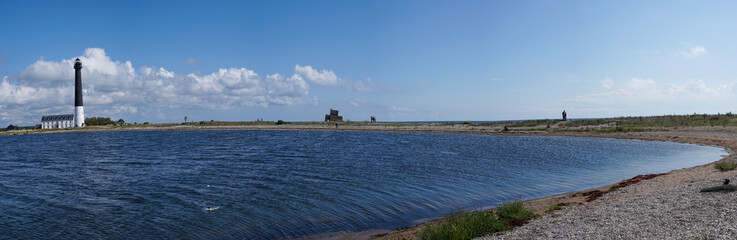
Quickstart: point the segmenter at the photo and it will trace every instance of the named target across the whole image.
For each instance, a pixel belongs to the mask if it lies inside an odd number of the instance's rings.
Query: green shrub
[[[512,229],[514,225],[519,225],[519,223],[537,217],[537,215],[524,208],[522,201],[514,200],[516,201],[505,201],[493,211],[485,211],[469,212],[460,211],[449,214],[446,218],[436,223],[432,223],[426,224],[424,229],[418,234],[418,238],[423,240],[434,239],[464,240],[485,235],[491,233],[508,230]]]
[[[289,122],[286,122],[282,120],[278,120],[276,123],[276,125],[280,125],[288,123]]]
[[[506,222],[513,220],[522,220],[531,219],[537,217],[537,215],[526,209],[524,207],[522,202],[518,200],[513,201],[507,201],[503,202],[500,206],[495,209],[499,219]]]
[[[116,123],[112,121],[110,117],[90,117],[85,119],[85,124],[86,126],[105,125],[109,125],[114,124]]]
[[[715,164],[715,168],[721,171],[728,171],[733,170],[737,168],[737,163],[726,161],[722,161]]]
[[[504,222],[498,220],[495,214],[491,211],[483,211],[467,213],[468,212],[459,211],[447,215],[445,219],[436,224],[427,224],[425,228],[418,234],[418,238],[424,240],[463,240],[470,239],[490,233],[508,230],[513,228]]]

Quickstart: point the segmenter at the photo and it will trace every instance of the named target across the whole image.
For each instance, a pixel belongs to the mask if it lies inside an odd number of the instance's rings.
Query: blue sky
[[[141,1],[137,2],[49,1],[0,1],[0,124],[36,124],[42,115],[73,113],[73,76],[70,60],[81,56],[84,64],[85,110],[87,116],[106,116],[141,122],[179,122],[186,116],[194,120],[255,120],[320,121],[330,108],[339,109],[345,118],[356,121],[368,120],[372,115],[383,121],[501,120],[558,118],[564,108],[572,118],[701,113],[737,112],[735,85],[737,78],[737,3],[726,1],[300,1],[214,1]]]

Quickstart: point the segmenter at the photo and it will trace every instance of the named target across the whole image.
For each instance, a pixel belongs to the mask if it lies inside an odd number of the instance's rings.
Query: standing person
[[[336,130],[338,127],[338,121],[335,121]]]
[[[565,110],[562,112],[562,115],[563,121],[567,121],[567,114]]]

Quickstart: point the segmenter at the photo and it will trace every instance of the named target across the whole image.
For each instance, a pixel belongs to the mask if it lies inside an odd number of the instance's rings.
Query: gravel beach
[[[636,184],[608,194],[595,201],[581,205],[570,207],[542,217],[512,231],[486,237],[479,239],[705,239],[733,239],[737,234],[737,203],[737,192],[700,192],[701,188],[722,185],[720,178],[695,182],[681,186],[660,189],[643,194],[637,193],[645,190],[641,188],[650,188],[657,185],[652,182],[645,184]],[[730,179],[735,179],[736,173],[724,177]],[[665,176],[658,180],[666,180]]]

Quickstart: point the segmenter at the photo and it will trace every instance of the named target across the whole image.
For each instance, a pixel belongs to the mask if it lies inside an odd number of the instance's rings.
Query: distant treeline
[[[104,125],[121,124],[121,125],[125,123],[126,122],[122,119],[117,120],[119,121],[112,121],[110,117],[91,117],[85,119],[85,125],[87,126]]]

